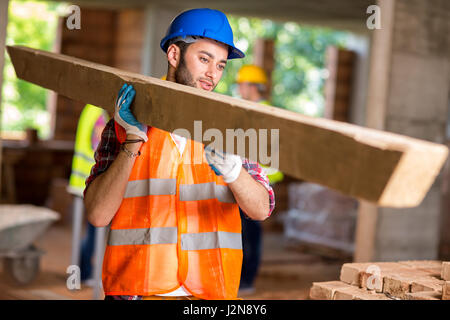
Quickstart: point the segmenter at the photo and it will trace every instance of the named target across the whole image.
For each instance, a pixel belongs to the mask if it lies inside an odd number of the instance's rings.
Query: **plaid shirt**
[[[107,170],[117,156],[120,151],[120,144],[116,136],[114,124],[114,119],[111,119],[106,125],[102,133],[101,140],[94,155],[95,159],[95,164],[92,168],[89,176],[86,180],[86,187],[83,193],[85,193],[90,183],[99,175]],[[251,176],[268,190],[270,203],[269,215],[271,214],[275,206],[275,198],[273,190],[266,175],[264,174],[260,165],[247,159],[243,159],[243,166]]]

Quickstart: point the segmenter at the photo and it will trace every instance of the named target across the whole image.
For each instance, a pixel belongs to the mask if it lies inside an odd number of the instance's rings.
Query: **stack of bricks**
[[[313,283],[310,293],[310,298],[314,300],[450,300],[450,262],[432,261],[425,260],[420,261],[379,262],[363,263],[347,263],[342,266],[340,276],[340,281],[318,282]]]

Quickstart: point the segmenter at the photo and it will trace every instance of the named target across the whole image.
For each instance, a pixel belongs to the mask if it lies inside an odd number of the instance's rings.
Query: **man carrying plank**
[[[114,119],[107,124],[95,156],[96,162],[86,183],[85,202],[88,220],[97,227],[110,225],[110,232],[103,263],[103,285],[107,299],[237,299],[242,259],[241,224],[239,208],[243,209],[249,219],[265,220],[274,209],[274,192],[258,164],[231,154],[225,154],[206,148],[202,144],[138,122],[131,112],[130,107],[135,95],[134,87],[125,84],[119,92]],[[219,11],[208,9],[194,9],[182,13],[175,18],[161,42],[161,48],[167,53],[168,65],[167,80],[209,91],[213,90],[220,80],[228,59],[241,58],[245,55],[234,46],[232,30],[225,15]],[[199,153],[202,159],[195,159]]]

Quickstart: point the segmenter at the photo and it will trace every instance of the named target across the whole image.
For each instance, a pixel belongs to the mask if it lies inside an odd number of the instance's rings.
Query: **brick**
[[[341,281],[351,285],[360,286],[360,273],[365,271],[370,264],[371,263],[346,263],[341,267],[340,278]]]
[[[442,293],[442,287],[444,283],[444,281],[439,279],[432,279],[426,280],[418,279],[420,280],[416,280],[412,281],[411,286],[411,293],[421,292],[426,291],[435,291],[441,293]]]
[[[353,300],[393,300],[384,294],[380,293],[372,293],[368,291],[364,292],[363,292],[354,296]]]
[[[442,300],[450,300],[450,281],[445,281],[442,288]]]
[[[383,279],[385,275],[383,272],[379,275],[374,274],[365,272],[362,272],[360,276],[360,287],[364,289],[370,290],[374,290],[376,292],[383,292]],[[370,286],[368,283],[370,280]]]
[[[441,277],[441,279],[446,281],[450,281],[450,262],[442,262]]]
[[[414,268],[427,273],[431,276],[436,277],[440,277],[441,273],[442,266],[442,262],[441,261],[433,260],[411,260],[407,261],[400,261],[397,263],[404,265]]]
[[[441,296],[442,295],[438,292],[434,291],[422,291],[424,292],[406,293],[404,299],[407,300],[440,300]]]
[[[428,272],[426,272],[421,270],[409,268],[401,268],[394,270],[390,270],[389,276],[390,275],[397,275],[414,280],[420,279],[427,280],[434,280],[439,278],[432,277]]]
[[[371,262],[372,268],[367,270],[360,272],[360,287],[368,289],[369,288],[374,290],[377,292],[383,292],[384,279],[386,276],[401,275],[405,277],[409,277],[412,279],[429,279],[429,273],[406,265],[394,262],[376,262],[372,263]],[[376,279],[376,272],[373,267],[378,267],[380,280],[378,282]],[[371,285],[368,284],[369,278],[371,282]]]
[[[401,272],[384,276],[383,281],[383,293],[389,294],[394,297],[398,297],[399,298],[404,299],[406,293],[410,293],[412,284],[414,281],[423,280],[431,280],[431,277],[423,276],[418,276],[416,272],[411,272],[401,271]]]
[[[351,286],[347,284],[340,281],[330,281],[328,282],[313,282],[313,286],[310,290],[310,298],[314,300],[333,300],[334,295],[336,290],[340,288],[347,288]]]
[[[334,295],[333,300],[353,300],[355,293],[352,291],[358,289],[357,287],[353,286],[351,287],[353,288],[348,288],[348,290],[344,289],[337,289]],[[352,289],[354,290],[351,290]]]
[[[405,294],[410,292],[411,290],[411,284],[412,280],[398,275],[390,275],[392,276],[388,276],[384,277],[383,282],[383,292],[387,294],[389,294],[395,297],[404,298]]]
[[[392,300],[384,294],[377,293],[369,291],[359,288],[355,286],[351,286],[349,287],[336,289],[333,299],[334,300]]]

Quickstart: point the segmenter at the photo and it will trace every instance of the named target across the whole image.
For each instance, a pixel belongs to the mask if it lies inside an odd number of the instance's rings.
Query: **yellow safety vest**
[[[74,155],[72,163],[72,170],[69,182],[70,187],[82,193],[85,187],[85,180],[89,175],[92,167],[95,162],[94,157],[94,153],[95,151],[92,146],[92,135],[95,124],[99,118],[99,117],[104,116],[106,121],[108,117],[107,113],[102,109],[93,105],[87,104],[83,110],[80,116],[77,128]]]

